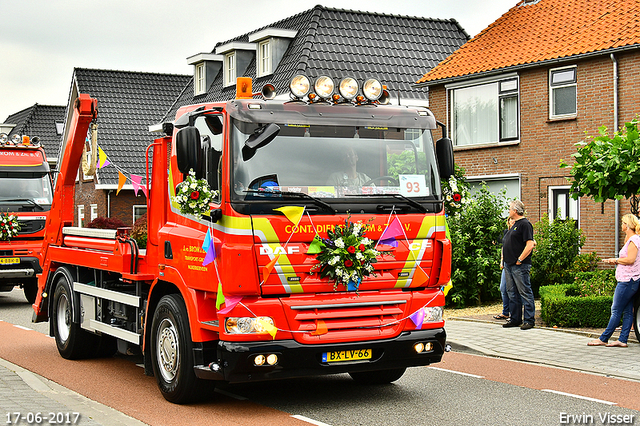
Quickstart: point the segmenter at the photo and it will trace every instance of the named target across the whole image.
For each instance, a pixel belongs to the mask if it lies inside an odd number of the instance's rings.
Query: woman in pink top
[[[600,337],[588,343],[589,346],[627,347],[627,342],[633,321],[633,308],[634,296],[638,289],[640,281],[640,257],[637,252],[640,247],[640,224],[637,218],[631,214],[625,214],[622,219],[621,229],[625,234],[625,243],[619,254],[619,258],[604,259],[605,263],[617,264],[616,271],[616,279],[618,283],[614,293],[610,319],[607,327]],[[618,340],[610,343],[608,341],[623,317],[623,322]]]

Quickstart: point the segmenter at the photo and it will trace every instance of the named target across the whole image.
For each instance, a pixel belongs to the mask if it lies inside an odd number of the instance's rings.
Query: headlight
[[[340,95],[344,98],[348,100],[354,99],[358,92],[359,88],[358,82],[354,78],[348,77],[343,79],[340,83],[339,88]]]
[[[383,91],[382,85],[378,80],[374,79],[367,79],[363,85],[363,93],[366,98],[370,101],[374,101],[380,98],[382,94],[382,89]]]
[[[425,307],[424,310],[425,316],[424,314],[423,325],[424,323],[433,322],[438,322],[442,321],[443,313],[443,308],[441,307]]]
[[[292,80],[290,84],[290,90],[292,95],[297,98],[302,98],[309,93],[311,85],[309,80],[306,76],[302,75],[296,75]]]
[[[230,334],[269,334],[260,323],[259,320],[263,321],[273,326],[274,322],[272,318],[268,317],[228,317],[225,321],[225,331]]]
[[[335,87],[333,80],[329,77],[325,76],[321,76],[316,79],[314,86],[314,91],[320,98],[325,99],[330,98],[334,91]]]

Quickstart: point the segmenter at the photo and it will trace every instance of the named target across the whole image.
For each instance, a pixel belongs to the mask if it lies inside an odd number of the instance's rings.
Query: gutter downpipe
[[[613,63],[613,115],[614,121],[613,132],[617,131],[618,123],[618,76],[618,63],[613,53],[611,53],[610,57]],[[617,257],[619,250],[620,227],[618,225],[620,218],[620,202],[616,198],[615,203],[615,220],[614,224],[615,232],[615,240],[614,257]]]

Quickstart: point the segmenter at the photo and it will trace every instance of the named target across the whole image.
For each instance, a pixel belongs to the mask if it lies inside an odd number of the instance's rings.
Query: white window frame
[[[557,209],[554,209],[557,199],[556,197],[561,193],[566,196],[566,205],[567,211],[565,212],[565,216],[559,219],[564,220],[569,217],[575,220],[578,225],[578,229],[580,226],[580,199],[575,200],[570,197],[570,186],[560,185],[562,186],[548,186],[548,212],[549,220],[552,221],[556,219]],[[574,209],[575,215],[570,214],[572,209]]]
[[[575,65],[550,69],[548,78],[549,86],[549,119],[558,119],[575,118],[577,115],[577,99],[578,95],[577,84],[577,66]],[[563,114],[555,114],[554,91],[560,89],[567,88],[568,87],[575,87],[575,112]],[[573,78],[571,81],[555,82],[553,80],[555,75],[568,71],[569,70],[573,70]]]
[[[147,211],[147,206],[146,204],[144,205],[133,205],[133,214],[132,216],[133,220],[132,224],[136,224],[135,223],[137,219],[136,216],[138,216],[138,218],[144,215]],[[140,214],[137,213],[138,210],[144,210],[144,212]]]
[[[236,84],[236,55],[235,51],[225,54],[224,59],[224,86],[230,86]]]
[[[194,95],[200,95],[206,93],[206,68],[204,62],[199,64],[195,65],[194,80]]]
[[[453,142],[455,147],[467,147],[497,144],[507,142],[519,142],[521,129],[520,122],[520,87],[519,76],[513,73],[502,75],[498,78],[492,78],[480,79],[470,82],[453,83],[446,86],[447,94],[447,103],[449,106],[451,129]],[[455,97],[456,91],[471,88],[483,86],[491,86],[495,84],[495,93],[493,94],[495,102],[496,114],[494,123],[497,140],[487,140],[480,142],[463,144],[459,144],[459,139],[456,134],[457,129],[456,124],[455,104],[456,100]],[[503,136],[503,127],[501,121],[504,116],[502,108],[504,99],[516,97],[517,101],[515,124],[515,136]]]
[[[91,204],[90,207],[90,221],[92,221],[98,217],[98,205],[96,204]]]
[[[262,41],[258,44],[257,54],[258,52],[258,65],[257,76],[260,77],[267,75],[272,74],[272,70],[271,45],[272,47],[271,39],[267,39]]]
[[[78,227],[84,227],[85,218],[84,211],[84,205],[78,205],[77,208],[77,217]]]

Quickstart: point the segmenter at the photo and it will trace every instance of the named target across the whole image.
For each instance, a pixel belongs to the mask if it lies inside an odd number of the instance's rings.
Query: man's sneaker
[[[525,323],[520,326],[521,330],[527,330],[533,328],[534,328],[534,324],[530,323]]]
[[[504,328],[517,327],[521,325],[521,323],[508,320],[503,326]]]

